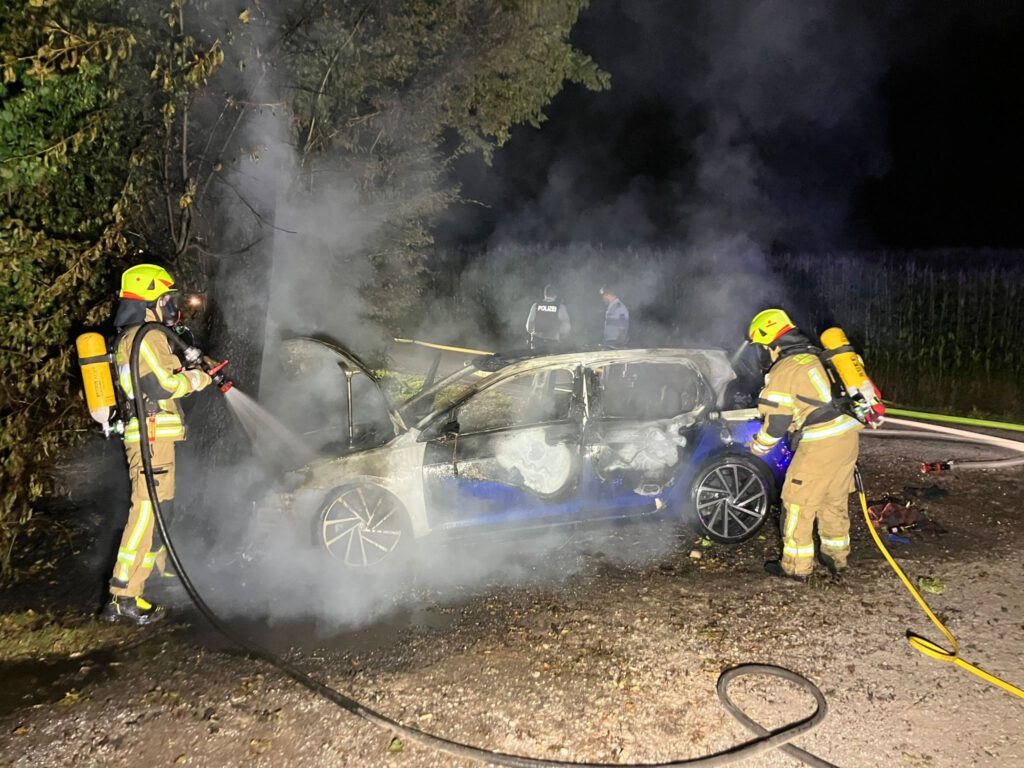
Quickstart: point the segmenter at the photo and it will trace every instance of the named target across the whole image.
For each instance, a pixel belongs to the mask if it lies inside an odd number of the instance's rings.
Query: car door
[[[577,488],[580,480],[582,423],[582,379],[579,367],[562,366],[515,375],[488,386],[441,415],[423,431],[428,443],[424,455],[423,479],[431,528],[468,529],[491,526],[522,527],[549,524],[572,516],[578,511]]]
[[[284,340],[266,355],[260,386],[260,400],[283,423],[288,425],[312,451],[325,455],[338,455],[381,444],[405,431],[403,419],[371,370],[357,355],[325,337],[296,337]]]
[[[687,362],[639,362],[622,362],[586,369],[591,413],[583,436],[585,469],[593,478],[590,491],[592,509],[605,516],[643,514],[658,511],[658,501],[688,467],[705,413],[714,405],[714,393],[698,369]]]

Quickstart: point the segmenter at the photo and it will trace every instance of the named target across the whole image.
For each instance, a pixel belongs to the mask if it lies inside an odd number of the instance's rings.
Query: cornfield
[[[806,316],[812,326],[820,328],[832,321],[843,324],[852,341],[859,347],[873,377],[887,398],[899,404],[956,413],[1024,418],[1024,348],[1024,252],[951,251],[915,253],[858,253],[823,256],[789,255],[779,258],[775,268],[788,284],[799,286]]]
[[[806,331],[820,331],[834,323],[842,326],[861,354],[886,399],[903,406],[966,415],[1024,419],[1024,252],[963,250],[763,255],[755,249],[606,249],[596,246],[508,245],[480,254],[452,254],[435,265],[435,290],[450,297],[440,304],[458,320],[460,341],[523,346],[525,316],[547,282],[557,284],[573,318],[574,343],[599,341],[604,308],[596,288],[607,281],[616,285],[632,316],[632,345],[710,345],[735,348],[752,314],[765,306],[785,306]],[[446,340],[454,337],[450,326],[440,331]]]

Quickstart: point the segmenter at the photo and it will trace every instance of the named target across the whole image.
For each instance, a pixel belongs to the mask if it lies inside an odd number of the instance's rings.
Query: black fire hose
[[[724,671],[717,681],[716,691],[726,709],[758,737],[718,753],[697,758],[649,765],[645,768],[673,768],[677,766],[720,766],[729,765],[776,748],[781,749],[791,756],[817,768],[837,767],[788,743],[817,727],[827,716],[828,706],[823,694],[810,680],[785,668],[762,664],[743,664]],[[133,392],[137,394],[133,402],[139,426],[142,463],[155,520],[171,562],[184,589],[195,606],[212,627],[251,658],[263,661],[282,672],[301,685],[352,713],[399,736],[454,756],[514,768],[603,768],[609,764],[553,761],[496,752],[454,741],[408,726],[370,708],[315,679],[275,653],[237,635],[225,625],[203,599],[191,581],[173,545],[163,517],[149,453],[148,427],[142,402],[139,358],[142,341],[148,332],[158,330],[183,351],[188,345],[170,329],[152,321],[141,326],[133,341],[129,362]],[[817,707],[811,716],[769,732],[743,713],[730,699],[727,688],[733,679],[751,675],[760,675],[780,678],[792,682],[812,695]]]

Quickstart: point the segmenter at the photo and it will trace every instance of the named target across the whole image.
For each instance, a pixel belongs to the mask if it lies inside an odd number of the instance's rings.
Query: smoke
[[[522,346],[526,314],[546,283],[554,283],[570,310],[576,344],[600,340],[604,309],[597,288],[610,283],[631,310],[633,344],[734,346],[751,314],[767,303],[787,304],[787,291],[773,274],[768,253],[780,243],[837,245],[852,232],[848,216],[851,184],[885,164],[867,148],[877,146],[877,107],[872,101],[885,66],[866,15],[857,3],[705,2],[631,2],[594,8],[583,42],[614,75],[608,103],[593,102],[568,128],[557,157],[517,140],[497,159],[508,184],[487,249],[464,260],[438,259],[437,292],[448,297],[433,303],[416,335],[436,341]],[[269,107],[254,112],[240,129],[252,153],[224,176],[220,215],[227,235],[240,243],[259,241],[268,258],[262,274],[226,269],[220,284],[241,310],[228,315],[228,337],[266,336],[260,401],[317,451],[345,441],[348,414],[343,375],[329,363],[296,377],[276,354],[280,338],[290,332],[328,334],[363,355],[383,346],[385,329],[367,320],[376,308],[360,289],[373,274],[365,252],[388,216],[361,203],[356,181],[339,165],[318,167],[315,184],[294,183],[312,178],[291,138],[290,116]],[[220,611],[279,620],[313,616],[326,626],[358,626],[406,604],[431,599],[457,599],[476,586],[558,580],[579,572],[596,546],[608,560],[637,564],[665,555],[678,542],[658,526],[634,526],[628,533],[584,538],[554,530],[531,537],[464,543],[425,539],[394,568],[363,575],[341,567],[315,543],[319,498],[289,507],[279,502],[284,488],[255,457],[230,467],[209,467],[204,519],[183,533],[190,562],[204,563],[197,579]],[[510,166],[518,161],[543,172],[545,181],[531,199],[517,199]],[[387,425],[364,378],[355,393],[360,420]],[[271,73],[251,83],[254,101],[278,104],[282,84]],[[611,52],[608,64],[601,61],[601,44]],[[646,166],[635,158],[646,151],[652,156]]]
[[[308,508],[285,513],[269,496],[262,496],[249,508],[247,521],[220,522],[214,538],[204,542],[188,541],[186,562],[204,562],[195,581],[217,611],[232,618],[265,620],[270,626],[301,620],[314,622],[320,635],[365,626],[403,609],[430,604],[458,603],[474,593],[503,587],[562,583],[599,561],[603,565],[639,566],[665,556],[678,546],[678,528],[664,524],[592,531],[550,530],[505,538],[450,540],[438,535],[403,548],[401,556],[371,570],[348,568],[315,543]],[[261,467],[254,464],[247,468],[235,467],[222,478],[234,488],[246,474],[259,487]],[[224,543],[232,544],[230,552],[221,548]]]
[[[556,282],[573,298],[575,314],[588,318],[588,338],[594,340],[601,310],[595,291],[603,281],[618,282],[619,293],[636,318],[634,342],[735,344],[748,317],[767,304],[785,304],[800,318],[803,312],[773,273],[770,254],[779,249],[839,250],[862,238],[851,208],[860,185],[887,168],[879,87],[888,67],[881,15],[856,2],[791,3],[773,0],[722,3],[707,0],[683,3],[649,1],[594,4],[578,31],[579,43],[612,73],[612,91],[595,95],[568,91],[552,108],[552,119],[540,132],[521,128],[498,158],[495,174],[467,177],[471,196],[496,202],[485,260],[472,260],[454,282],[461,302],[487,307],[497,333],[516,328],[545,282]],[[515,292],[489,275],[511,275]],[[558,247],[558,257],[541,254],[549,245]],[[574,258],[580,248],[592,250],[588,259]]]
[[[317,543],[317,517],[329,487],[287,501],[294,479],[279,472],[309,463],[305,450],[333,456],[350,448],[347,384],[352,383],[354,439],[374,444],[390,424],[374,384],[361,374],[348,377],[329,352],[297,360],[283,341],[294,334],[328,337],[369,358],[389,340],[385,328],[371,320],[378,309],[363,288],[376,275],[368,253],[390,222],[395,203],[366,204],[359,169],[330,153],[311,159],[294,140],[295,116],[282,106],[289,85],[285,69],[271,66],[232,70],[229,91],[245,93],[247,104],[231,131],[238,153],[213,180],[210,195],[216,206],[214,236],[223,254],[215,285],[222,325],[216,350],[233,361],[228,371],[238,380],[229,400],[235,422],[209,428],[215,415],[208,404],[190,414],[190,423],[204,427],[204,440],[219,444],[244,431],[253,439],[252,455],[228,459],[205,446],[181,461],[179,500],[186,501],[172,531],[191,576],[217,611],[232,617],[261,617],[273,622],[312,618],[327,628],[360,626],[430,595],[435,600],[458,599],[479,585],[551,582],[579,571],[593,543],[569,531],[538,532],[526,538],[463,542],[430,538],[408,549],[393,566],[365,573],[343,567]],[[603,558],[633,563],[670,548],[673,538],[650,528],[639,528],[628,535],[602,538]],[[257,8],[233,47],[239,61],[279,56],[280,44]],[[439,309],[420,331],[437,339],[465,338],[475,321]],[[394,188],[429,196],[432,176],[416,165],[407,179],[391,179]],[[416,118],[400,100],[381,105],[383,123]],[[232,9],[224,5],[222,17],[234,19]],[[260,406],[247,397],[258,389]]]

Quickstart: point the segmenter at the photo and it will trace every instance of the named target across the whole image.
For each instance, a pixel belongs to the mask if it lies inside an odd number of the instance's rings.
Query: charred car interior
[[[287,495],[292,513],[314,525],[316,544],[350,567],[365,567],[401,559],[403,550],[428,537],[481,535],[656,516],[695,522],[708,537],[733,544],[754,535],[770,514],[790,456],[785,443],[763,460],[750,455],[744,445],[758,425],[754,410],[723,410],[727,389],[735,377],[725,352],[707,349],[594,350],[557,354],[517,354],[474,357],[436,381],[436,363],[425,378],[406,377],[402,399],[386,394],[385,382],[355,356],[327,340],[306,338],[288,342],[289,366],[320,399],[315,413],[296,414],[304,433],[321,458],[289,473]]]

